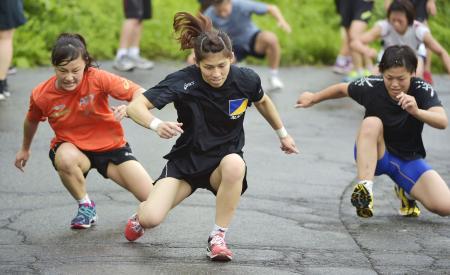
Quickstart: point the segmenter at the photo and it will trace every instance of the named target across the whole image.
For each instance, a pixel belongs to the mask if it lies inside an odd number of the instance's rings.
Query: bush
[[[123,19],[122,0],[24,0],[25,11],[28,22],[17,30],[15,37],[15,57],[14,62],[20,67],[26,67],[49,64],[51,47],[60,32],[78,32],[86,38],[90,52],[96,59],[113,59],[119,42],[120,31]],[[274,19],[269,16],[255,16],[254,19],[258,26],[277,33],[283,50],[281,63],[285,65],[324,64],[328,65],[333,63],[340,46],[339,17],[335,10],[334,2],[330,0],[261,0],[267,3],[275,4],[279,6],[287,20],[292,26],[293,32],[288,35],[277,27]],[[197,0],[153,0],[153,19],[144,21],[144,29],[141,45],[142,55],[152,59],[168,59],[183,60],[189,52],[179,51],[179,46],[173,37],[172,24],[173,14],[178,11],[185,11],[196,13],[199,6]],[[450,15],[450,3],[446,1],[436,1],[438,6],[438,16],[431,18],[430,25],[433,35],[446,49],[450,50],[450,41],[445,38],[450,37],[449,19]],[[376,1],[375,15],[370,24],[374,23],[378,18],[384,18],[383,1]],[[443,71],[442,62],[434,55],[433,68],[438,71]],[[262,62],[255,59],[249,59],[253,63]]]

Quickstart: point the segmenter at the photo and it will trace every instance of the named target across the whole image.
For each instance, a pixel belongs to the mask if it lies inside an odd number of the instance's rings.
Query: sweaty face
[[[401,92],[406,93],[408,92],[413,74],[407,71],[406,67],[394,67],[386,70],[383,74],[384,83],[389,95],[393,99],[397,101],[397,97]]]
[[[232,58],[227,57],[221,52],[217,53],[211,53],[207,55],[204,59],[200,61],[198,65],[200,69],[203,80],[213,87],[218,88],[222,86],[226,80],[229,73],[231,64]]]
[[[217,15],[218,16],[222,18],[226,18],[231,15],[232,9],[232,5],[231,0],[225,0],[220,4],[214,5],[215,12]]]
[[[55,74],[57,79],[56,84],[56,88],[67,91],[72,91],[76,89],[80,83],[83,77],[86,64],[80,55],[78,58],[73,60],[68,63],[63,62],[62,64],[55,66]]]
[[[405,13],[404,12],[396,11],[392,11],[389,17],[389,22],[394,28],[398,33],[403,34],[405,33],[408,27],[408,21]]]

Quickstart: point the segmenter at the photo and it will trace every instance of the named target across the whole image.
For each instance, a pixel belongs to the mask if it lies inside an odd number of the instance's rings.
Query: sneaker
[[[356,208],[356,212],[359,217],[368,218],[373,216],[373,195],[366,187],[363,183],[358,183],[360,184],[355,185],[353,192],[351,196],[351,201],[352,205]]]
[[[131,242],[136,240],[141,237],[144,233],[144,229],[139,223],[137,216],[137,214],[134,214],[134,215],[130,217],[128,221],[124,231],[124,235],[127,240]]]
[[[136,65],[131,58],[125,55],[119,58],[115,59],[113,66],[116,70],[121,71],[129,71],[133,70],[136,66]]]
[[[208,239],[207,255],[211,260],[216,261],[228,261],[232,260],[233,254],[230,249],[229,250],[224,239],[224,234],[221,232]]]
[[[8,97],[12,94],[9,91],[9,87],[7,81],[7,80],[6,78],[3,82],[3,93],[5,97]]]
[[[0,101],[2,101],[6,100],[6,97],[4,93],[4,81],[0,80]]]
[[[71,228],[74,229],[81,229],[90,228],[92,224],[93,226],[97,220],[97,217],[95,208],[95,204],[92,200],[90,204],[86,203],[82,204],[79,205],[78,212],[76,216],[71,222]]]
[[[268,90],[279,90],[284,88],[284,85],[282,81],[280,80],[278,76],[271,76],[269,79],[270,89]]]
[[[399,214],[405,217],[418,217],[421,213],[419,208],[417,205],[415,200],[411,199],[408,198],[405,193],[404,189],[395,185],[394,188],[396,195],[400,200],[401,201],[401,205],[399,210]]]
[[[340,62],[336,61],[333,67],[333,72],[339,74],[347,74],[352,70],[353,66],[350,60],[345,60],[345,62]]]
[[[423,74],[423,80],[424,80],[430,84],[432,85],[433,84],[432,75],[430,71],[424,71]]]
[[[364,76],[363,75],[354,70],[352,70],[348,75],[343,78],[343,82],[350,82],[360,79],[360,78]]]
[[[16,67],[12,66],[11,65],[8,69],[7,73],[8,75],[12,75],[17,73],[17,71]]]
[[[144,58],[140,56],[135,57],[129,56],[129,57],[138,69],[148,70],[153,68],[154,66],[154,62],[151,61]]]

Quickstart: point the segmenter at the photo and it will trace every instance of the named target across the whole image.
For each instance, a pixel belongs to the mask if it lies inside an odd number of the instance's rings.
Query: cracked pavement
[[[287,87],[281,92],[269,93],[276,105],[290,134],[294,137],[301,152],[298,156],[289,156],[282,153],[275,133],[253,107],[248,110],[245,125],[247,141],[243,153],[248,166],[247,176],[249,187],[242,199],[227,236],[228,243],[236,258],[230,263],[212,263],[205,257],[207,237],[214,223],[214,196],[207,191],[199,190],[172,211],[162,225],[148,232],[135,243],[128,243],[122,235],[127,218],[135,211],[138,203],[133,196],[109,180],[105,180],[94,170],[87,177],[87,187],[91,198],[96,201],[99,218],[97,226],[87,230],[75,231],[68,228],[77,206],[61,183],[48,158],[48,145],[53,134],[47,123],[41,123],[32,145],[32,155],[23,174],[13,166],[15,154],[21,143],[23,122],[31,89],[52,74],[52,68],[23,69],[8,79],[13,94],[8,101],[0,103],[0,136],[2,142],[0,164],[0,274],[9,274],[218,274],[450,274],[450,220],[433,214],[423,208],[420,218],[402,218],[397,212],[400,203],[393,192],[393,184],[388,177],[377,177],[374,187],[375,197],[375,215],[369,219],[359,219],[349,201],[356,169],[353,160],[354,139],[363,114],[361,107],[349,99],[330,101],[309,109],[293,109],[299,91],[309,90],[314,91],[340,81],[341,77],[332,73],[330,68],[301,67],[281,69],[281,76]],[[161,157],[169,151],[173,141],[159,139],[154,133],[124,119],[126,135],[135,154],[153,178],[158,176],[165,162]],[[424,141],[428,153],[427,160],[446,181],[450,182],[450,132],[424,127]],[[167,74],[183,66],[179,63],[162,62],[150,71],[137,71],[121,74],[148,88],[155,84]],[[445,107],[450,104],[450,77],[434,75],[435,87]],[[155,112],[161,119],[174,120],[175,114],[172,105]],[[267,84],[268,68],[257,66],[253,67],[262,77],[263,85]],[[102,62],[101,68],[114,72],[111,62]]]

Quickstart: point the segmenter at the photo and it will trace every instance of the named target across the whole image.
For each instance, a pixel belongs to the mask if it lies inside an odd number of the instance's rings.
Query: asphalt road
[[[69,224],[76,211],[76,204],[61,183],[48,158],[49,141],[54,134],[47,123],[41,123],[32,147],[32,156],[23,174],[13,166],[13,162],[22,138],[22,123],[28,107],[29,96],[32,88],[53,74],[51,68],[22,70],[8,79],[13,94],[8,101],[0,103],[0,210],[0,274],[295,274],[450,274],[450,218],[436,216],[423,208],[420,218],[403,218],[397,212],[400,203],[394,194],[392,182],[386,177],[377,178],[374,186],[375,198],[375,216],[369,219],[359,219],[349,201],[356,169],[353,158],[354,138],[363,114],[362,108],[349,99],[330,101],[309,109],[293,109],[299,91],[307,90],[316,91],[341,79],[328,68],[298,67],[281,69],[281,76],[287,86],[283,91],[270,93],[290,134],[294,137],[301,152],[297,155],[284,155],[279,148],[278,138],[254,107],[248,110],[245,125],[247,139],[244,154],[248,167],[249,188],[243,197],[227,236],[228,243],[236,258],[230,263],[211,263],[205,255],[207,237],[214,223],[215,196],[205,190],[198,191],[173,210],[161,226],[149,231],[135,243],[128,243],[123,236],[123,229],[127,219],[136,209],[138,203],[134,197],[111,181],[105,180],[94,170],[87,177],[89,196],[96,201],[99,218],[98,225],[88,230],[70,230]],[[128,120],[124,120],[126,135],[137,157],[154,179],[158,176],[165,162],[161,157],[169,151],[173,141],[159,139],[153,132],[139,127]],[[424,132],[424,140],[428,153],[427,161],[449,182],[450,178],[450,130],[439,130],[426,126]],[[157,63],[155,69],[121,74],[146,87],[151,87],[169,73],[184,65],[176,63]],[[450,106],[450,80],[448,76],[434,75],[435,87],[445,106]],[[175,112],[171,105],[160,111],[155,111],[161,119],[175,120]],[[263,67],[254,67],[266,85],[269,71]],[[101,67],[112,71],[111,62],[104,62]]]

